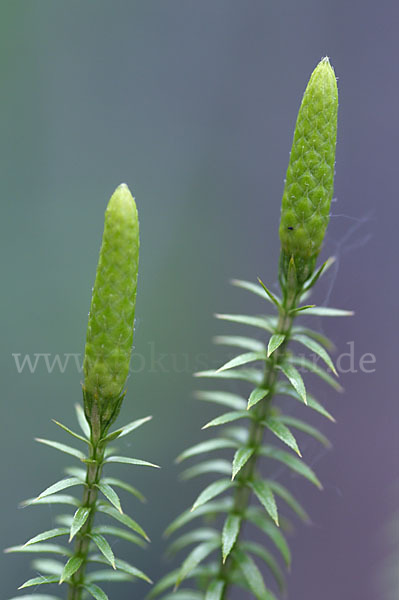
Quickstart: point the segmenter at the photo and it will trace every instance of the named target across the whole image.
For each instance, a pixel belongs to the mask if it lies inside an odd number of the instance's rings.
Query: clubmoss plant
[[[289,526],[280,503],[286,504],[304,521],[308,520],[305,510],[289,490],[276,480],[262,475],[275,460],[321,489],[321,484],[315,473],[304,461],[292,430],[303,431],[327,446],[328,442],[322,433],[304,421],[283,413],[277,402],[283,394],[333,421],[332,416],[307,390],[299,368],[313,372],[339,392],[341,387],[333,375],[338,375],[327,351],[332,345],[322,334],[294,323],[301,315],[342,316],[352,314],[348,311],[303,304],[319,277],[332,261],[328,261],[315,271],[315,266],[328,222],[333,183],[338,101],[335,75],[327,57],[317,65],[306,89],[298,115],[283,196],[280,228],[281,250],[279,273],[281,298],[274,294],[259,280],[255,283],[234,279],[233,284],[259,296],[273,307],[276,314],[272,316],[252,316],[233,314],[216,314],[218,319],[257,328],[268,336],[264,342],[247,337],[225,335],[216,338],[216,343],[239,348],[244,351],[217,370],[198,373],[199,377],[245,381],[251,388],[246,398],[220,389],[198,392],[198,398],[228,407],[229,411],[207,423],[202,429],[223,428],[223,433],[189,448],[178,457],[178,463],[194,457],[201,457],[202,461],[184,471],[183,478],[190,479],[205,474],[217,474],[219,478],[206,486],[189,509],[177,518],[167,529],[167,537],[201,517],[207,517],[207,524],[184,533],[172,543],[169,551],[173,554],[194,545],[179,569],[164,577],[151,591],[151,599],[173,587],[179,592],[167,594],[164,600],[227,600],[231,586],[238,586],[260,600],[276,599],[258,564],[265,564],[280,591],[284,591],[284,576],[278,561],[266,547],[241,534],[245,524],[252,525],[268,538],[288,568],[292,559],[284,531]],[[291,349],[292,344],[306,349],[318,357],[332,373],[327,372],[318,363],[294,354]],[[214,451],[233,451],[232,462],[221,458],[212,458]],[[208,519],[222,517],[220,529]],[[259,363],[261,368],[246,368],[251,363]],[[187,580],[194,580],[194,585],[188,588]]]
[[[37,534],[23,545],[8,549],[8,551],[57,555],[65,561],[42,559],[34,561],[33,568],[41,574],[23,583],[19,589],[34,588],[34,593],[20,598],[43,600],[59,600],[59,584],[66,584],[68,600],[79,600],[90,597],[100,600],[107,600],[107,596],[98,584],[104,581],[132,581],[137,578],[150,582],[149,577],[140,570],[123,560],[116,558],[106,536],[115,536],[142,547],[149,539],[143,528],[123,511],[115,486],[143,500],[142,494],[129,483],[103,474],[103,468],[111,463],[156,467],[157,465],[141,460],[117,455],[108,447],[108,443],[128,434],[147,422],[151,417],[140,418],[109,433],[110,427],[118,415],[124,395],[132,348],[139,252],[139,224],[135,202],[127,186],[123,184],[116,189],[109,202],[105,215],[105,226],[90,310],[84,360],[83,408],[76,404],[76,414],[82,433],[76,433],[64,425],[55,421],[58,426],[84,445],[86,451],[55,441],[38,439],[42,443],[72,456],[85,466],[66,469],[67,477],[53,484],[34,498],[26,501],[23,505],[62,504],[73,507],[74,514],[61,514],[56,519],[58,527]],[[97,512],[112,519],[119,525],[96,524],[95,519]],[[64,491],[73,487],[83,487],[83,494],[80,500]],[[54,584],[57,589],[56,595],[47,595],[35,589]],[[63,545],[53,541],[63,537],[69,544]],[[92,569],[95,564],[100,564],[100,570]]]

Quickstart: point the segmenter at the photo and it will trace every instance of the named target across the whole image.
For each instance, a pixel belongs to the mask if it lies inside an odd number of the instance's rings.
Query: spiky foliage
[[[315,70],[305,94],[299,114],[283,202],[281,222],[282,257],[279,274],[282,294],[280,299],[261,282],[255,283],[235,279],[233,284],[259,296],[274,309],[274,314],[257,316],[234,314],[218,314],[217,319],[256,328],[266,337],[262,340],[234,335],[218,336],[216,343],[238,348],[242,352],[218,369],[197,373],[199,377],[211,378],[221,382],[225,380],[244,381],[249,387],[247,394],[242,396],[218,389],[197,392],[198,398],[228,407],[228,411],[204,425],[203,429],[222,431],[220,435],[190,447],[177,458],[179,463],[195,457],[201,459],[182,473],[185,480],[205,474],[218,475],[198,496],[191,508],[178,517],[167,529],[167,537],[203,516],[207,523],[181,535],[172,544],[169,551],[173,554],[194,545],[179,569],[164,577],[151,591],[151,599],[174,586],[178,591],[165,596],[165,600],[227,600],[230,586],[239,586],[260,600],[272,600],[276,598],[272,590],[274,586],[264,579],[262,571],[265,564],[281,592],[284,588],[284,576],[278,560],[268,548],[243,535],[243,528],[246,523],[264,534],[288,568],[292,559],[285,534],[290,522],[284,514],[285,504],[304,521],[308,520],[305,510],[289,490],[270,476],[265,475],[276,462],[320,488],[321,484],[315,473],[304,461],[293,431],[299,430],[328,446],[328,441],[322,433],[305,421],[285,414],[279,406],[281,396],[287,396],[333,421],[331,414],[307,391],[301,371],[310,371],[338,391],[342,389],[335,378],[336,370],[328,352],[332,345],[322,334],[294,323],[300,315],[341,316],[352,314],[347,311],[304,304],[319,277],[332,262],[328,260],[314,273],[314,263],[324,236],[326,222],[310,211],[304,228],[299,208],[309,204],[308,190],[292,192],[293,179],[311,182],[321,173],[331,173],[334,161],[336,118],[336,85],[331,83],[332,69],[325,58]],[[298,163],[296,147],[301,145],[304,126],[307,133],[305,138],[312,140],[312,161]],[[321,200],[323,215],[331,198],[333,181],[324,179],[327,191]],[[213,458],[215,451],[232,452],[232,460]],[[319,363],[303,357],[303,350],[311,352],[328,370],[323,369]],[[185,587],[187,580],[194,580],[195,588]],[[302,353],[299,357],[291,349],[292,345]],[[322,135],[318,135],[320,123],[324,123]]]
[[[33,566],[38,575],[24,582],[19,589],[34,588],[34,593],[22,598],[36,600],[59,600],[58,591],[56,596],[35,592],[43,586],[64,584],[68,589],[67,600],[78,600],[91,597],[97,600],[107,600],[107,596],[98,584],[105,581],[133,581],[138,578],[150,582],[149,577],[138,568],[115,556],[107,537],[113,536],[144,547],[149,538],[143,528],[122,510],[120,498],[114,488],[119,488],[143,501],[143,495],[131,484],[103,473],[104,468],[113,463],[153,467],[157,466],[144,460],[116,455],[108,444],[132,432],[152,418],[141,418],[110,432],[110,426],[118,415],[123,397],[131,353],[138,263],[139,231],[136,205],[126,185],[120,185],[112,196],[106,211],[104,233],[93,293],[87,335],[84,368],[85,380],[83,388],[84,406],[76,405],[76,412],[81,434],[58,422],[54,422],[65,432],[83,444],[86,451],[56,441],[41,439],[37,441],[74,457],[84,466],[67,468],[66,477],[48,487],[35,498],[27,500],[23,505],[61,504],[72,507],[72,514],[62,514],[56,517],[57,527],[37,534],[22,545],[9,548],[8,552],[20,552],[56,555],[57,560],[42,558],[34,561]],[[95,523],[96,514],[112,519],[114,524]],[[84,489],[80,500],[69,492],[71,488]],[[60,538],[68,544],[59,543]]]

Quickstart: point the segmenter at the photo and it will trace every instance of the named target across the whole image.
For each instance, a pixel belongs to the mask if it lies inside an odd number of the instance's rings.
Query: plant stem
[[[254,453],[243,468],[237,479],[238,485],[234,497],[234,502],[230,513],[242,516],[248,508],[251,498],[252,493],[248,483],[253,478],[259,454],[258,450],[263,441],[265,428],[262,423],[270,410],[275,391],[275,387],[278,377],[278,366],[281,360],[284,356],[286,347],[294,318],[290,312],[295,307],[298,293],[292,293],[285,297],[281,308],[275,333],[279,333],[285,335],[285,340],[275,351],[272,355],[266,362],[263,381],[261,387],[269,390],[268,396],[255,407],[254,413],[254,417],[251,424],[248,436],[248,447],[256,448]],[[228,557],[226,561],[221,567],[220,572],[220,576],[226,583],[223,594],[223,600],[227,599],[227,593],[229,585],[228,576],[230,569],[231,557]]]
[[[92,529],[96,508],[96,503],[98,490],[95,486],[100,481],[103,464],[105,445],[99,441],[101,436],[92,430],[91,443],[87,466],[85,489],[81,506],[90,508],[90,513],[85,523],[77,534],[76,537],[74,556],[79,556],[84,559],[80,567],[72,577],[69,586],[68,600],[81,600],[83,587],[82,586],[85,580],[85,574],[90,543],[90,536]]]

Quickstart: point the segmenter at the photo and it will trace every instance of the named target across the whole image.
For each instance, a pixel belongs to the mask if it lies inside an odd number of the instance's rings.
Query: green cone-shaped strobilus
[[[320,251],[329,219],[330,207],[333,191],[338,101],[337,85],[334,71],[329,62],[328,58],[324,58],[314,70],[305,91],[297,119],[283,195],[280,227],[281,253],[280,279],[286,282],[290,259],[294,260],[297,280],[300,287],[308,279],[314,270],[317,257]]]
[[[127,185],[123,184],[116,189],[109,202],[105,214],[105,221],[103,237],[92,296],[87,332],[84,361],[84,383],[83,387],[85,412],[91,426],[99,434],[109,427],[119,413],[129,369],[132,345],[139,255],[139,225],[136,205]]]

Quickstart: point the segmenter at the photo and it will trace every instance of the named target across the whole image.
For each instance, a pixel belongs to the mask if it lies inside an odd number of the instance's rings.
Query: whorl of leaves
[[[108,536],[124,540],[143,548],[150,539],[140,524],[124,513],[116,488],[144,502],[144,497],[139,490],[122,480],[103,474],[103,468],[112,463],[156,467],[158,466],[143,460],[115,455],[113,449],[105,449],[107,444],[130,433],[148,421],[151,417],[139,419],[106,435],[94,449],[89,426],[81,406],[76,404],[76,411],[81,433],[77,433],[60,423],[54,422],[71,436],[85,445],[86,451],[55,441],[44,439],[36,440],[73,457],[84,465],[66,468],[66,477],[48,487],[36,497],[23,502],[21,506],[64,505],[70,510],[55,517],[56,527],[37,534],[21,545],[8,548],[7,552],[25,553],[43,555],[31,564],[37,574],[20,585],[19,590],[33,589],[33,593],[18,598],[37,600],[59,600],[60,583],[69,588],[69,598],[81,600],[82,593],[97,600],[107,600],[108,596],[98,584],[110,581],[134,581],[138,579],[151,583],[150,579],[143,571],[114,555]],[[55,595],[42,594],[42,585],[54,587]],[[70,493],[72,488],[83,491],[83,501]],[[96,469],[95,481],[91,481],[88,473],[90,466]],[[95,514],[103,515],[105,523],[94,523]],[[97,456],[93,459],[94,450],[97,450]]]
[[[214,432],[213,436],[185,450],[177,459],[179,463],[194,459],[195,463],[182,472],[182,479],[190,479],[204,475],[212,478],[188,510],[175,519],[166,532],[167,537],[180,534],[170,545],[169,555],[184,551],[186,555],[180,567],[160,580],[150,593],[150,599],[162,595],[163,600],[223,600],[230,586],[238,586],[260,600],[273,600],[285,587],[283,566],[290,568],[291,556],[286,534],[292,528],[285,509],[307,523],[309,517],[292,492],[275,478],[263,475],[274,471],[273,463],[321,488],[321,484],[315,472],[303,459],[296,432],[310,436],[327,447],[329,443],[324,434],[304,420],[286,414],[279,407],[280,397],[287,396],[307,410],[315,411],[330,420],[334,420],[325,407],[308,392],[301,372],[310,371],[338,391],[342,389],[335,377],[336,371],[328,352],[332,345],[328,339],[313,329],[292,325],[296,316],[324,314],[331,316],[349,316],[350,311],[300,306],[301,294],[292,306],[287,305],[287,295],[281,300],[261,283],[257,284],[234,279],[233,284],[260,296],[277,310],[277,315],[257,316],[224,314],[216,315],[218,319],[249,326],[267,338],[263,341],[248,336],[226,335],[215,337],[215,343],[238,348],[240,353],[217,370],[200,372],[196,376],[212,379],[221,384],[231,380],[236,390],[237,380],[244,382],[248,392],[241,395],[220,388],[199,391],[196,398],[223,406],[225,412],[205,424],[203,429]],[[265,544],[251,541],[251,531],[255,528],[265,537]],[[303,288],[303,298],[318,278],[314,276]],[[297,356],[291,352],[291,344],[302,354]],[[303,358],[303,351],[309,351],[313,359]],[[243,525],[249,525],[246,534],[242,535]],[[318,275],[328,266],[329,262],[322,266]]]

